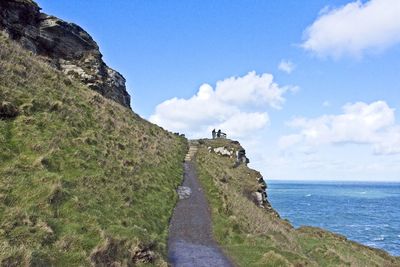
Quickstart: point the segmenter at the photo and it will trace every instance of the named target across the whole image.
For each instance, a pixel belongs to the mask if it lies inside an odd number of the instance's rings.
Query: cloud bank
[[[361,57],[364,53],[381,51],[396,44],[400,43],[400,0],[371,0],[365,3],[358,1],[352,2],[342,7],[334,9],[324,8],[319,18],[314,21],[312,25],[307,28],[304,33],[305,40],[302,45],[303,48],[316,54],[323,57],[327,57],[339,58],[346,55]]]
[[[217,82],[214,89],[210,84],[202,84],[195,95],[188,99],[174,98],[164,101],[156,107],[155,112],[150,118],[150,121],[159,125],[171,131],[178,132],[182,132],[192,137],[200,137],[208,136],[210,131],[214,128],[227,132],[229,136],[233,138],[242,137],[262,129],[268,125],[270,121],[267,111],[267,108],[280,109],[285,101],[284,95],[287,91],[296,89],[293,87],[282,87],[275,83],[271,74],[266,73],[258,75],[254,70],[241,77],[231,77]]]
[[[395,123],[395,110],[389,107],[387,103],[383,101],[377,101],[369,104],[361,102],[344,105],[342,114],[334,115],[325,115],[320,117],[308,119],[300,117],[292,120],[288,124],[291,128],[299,129],[298,133],[281,137],[278,143],[282,149],[286,149],[295,145],[302,144],[308,147],[314,147],[325,144],[353,143],[358,144],[367,144],[371,145],[375,154],[395,154],[400,153],[400,126]]]

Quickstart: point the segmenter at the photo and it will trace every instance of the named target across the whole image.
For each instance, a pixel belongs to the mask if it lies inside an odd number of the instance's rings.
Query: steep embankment
[[[109,266],[113,263],[129,266],[143,262],[165,264],[168,222],[177,199],[175,189],[182,180],[182,161],[187,149],[186,140],[170,133],[142,119],[130,110],[108,99],[51,67],[40,58],[21,48],[0,34],[0,266],[87,266],[94,265]]]
[[[344,237],[318,228],[310,227],[303,227],[295,230],[287,221],[280,219],[278,214],[271,208],[263,192],[266,186],[260,173],[249,168],[244,164],[235,167],[235,153],[241,149],[239,143],[228,140],[218,139],[220,140],[201,140],[196,159],[198,174],[211,206],[213,220],[214,236],[227,253],[241,266],[394,266],[400,266],[400,259],[391,256],[384,251],[364,246],[348,240]]]

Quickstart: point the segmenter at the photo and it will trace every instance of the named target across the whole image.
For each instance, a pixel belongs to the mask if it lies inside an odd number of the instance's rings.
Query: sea
[[[287,219],[296,227],[307,225],[320,227],[345,236],[349,239],[373,247],[383,249],[395,256],[400,256],[400,183],[354,182],[276,181],[270,180],[268,184],[267,194],[270,202],[283,218]]]

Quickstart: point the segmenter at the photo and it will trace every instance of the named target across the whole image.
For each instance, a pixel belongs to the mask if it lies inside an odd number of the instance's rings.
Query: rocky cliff
[[[208,144],[207,148],[208,152],[213,154],[235,160],[231,167],[232,168],[237,168],[241,166],[241,165],[247,167],[247,164],[250,160],[246,157],[245,150],[238,141],[232,141],[225,139],[215,139],[211,141],[209,140],[200,140],[199,144]],[[267,193],[267,185],[261,173],[255,170],[249,169],[247,175],[252,177],[253,181],[251,186],[246,191],[247,198],[253,202],[259,207],[264,209],[274,214],[279,218],[279,215],[271,206],[268,200]],[[227,182],[231,177],[226,173],[222,176],[221,181]]]
[[[130,107],[130,97],[126,90],[125,81],[124,77],[116,71],[108,67],[102,59],[102,55],[97,44],[87,32],[77,25],[73,23],[69,23],[55,17],[40,12],[40,9],[36,3],[30,0],[0,0],[0,30],[4,31],[10,38],[17,41],[25,48],[45,58],[52,66],[77,79],[92,89],[126,107]]]

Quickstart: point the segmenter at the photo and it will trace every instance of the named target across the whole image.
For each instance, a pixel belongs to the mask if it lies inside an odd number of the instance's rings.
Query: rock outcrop
[[[246,154],[245,149],[242,148],[240,149],[236,152],[237,157],[236,158],[235,168],[236,167],[242,163],[246,165],[246,167],[249,162],[250,164],[250,160],[246,157]]]
[[[233,150],[228,150],[228,149],[224,147],[220,147],[214,148],[208,147],[208,151],[210,152],[212,151],[217,154],[224,156],[233,157],[231,156],[235,153],[234,152]]]
[[[213,153],[217,155],[222,157],[226,157],[231,159],[235,159],[234,163],[231,168],[237,168],[242,165],[246,166],[251,161],[247,158],[245,149],[241,145],[238,141],[225,140],[221,142],[221,139],[214,139],[210,140],[205,139],[198,142],[201,144],[208,144],[207,149],[209,153]],[[267,185],[263,177],[259,172],[255,170],[249,169],[251,174],[250,177],[254,177],[256,180],[255,186],[252,187],[251,190],[247,195],[249,199],[253,201],[257,206],[268,211],[268,212],[274,214],[277,218],[279,215],[272,207],[268,200],[267,193]],[[230,180],[229,176],[225,175],[220,179],[221,182],[226,183]],[[247,177],[242,179],[249,179]]]
[[[257,179],[258,185],[259,185],[256,191],[252,193],[253,201],[255,204],[261,208],[265,209],[271,213],[272,213],[277,217],[279,217],[279,215],[272,207],[268,200],[267,191],[267,185],[264,179],[259,172],[257,172],[259,175]]]
[[[100,93],[104,96],[117,102],[126,107],[130,108],[130,97],[126,90],[124,77],[116,71],[108,67],[104,62],[98,46],[89,34],[76,24],[66,22],[53,16],[48,15],[40,12],[40,9],[36,3],[30,0],[0,0],[0,29],[12,39],[17,41],[25,48],[47,59],[51,65],[72,77],[78,79],[92,89]]]

